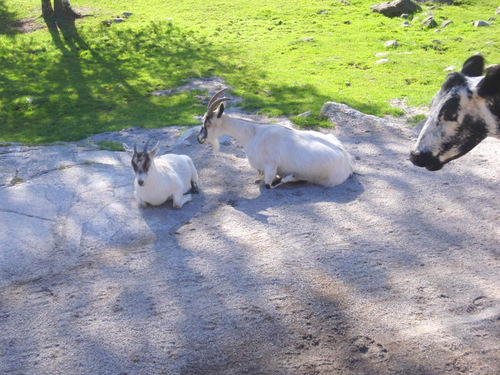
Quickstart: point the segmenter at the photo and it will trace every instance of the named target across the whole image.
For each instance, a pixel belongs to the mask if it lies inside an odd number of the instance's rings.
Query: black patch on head
[[[460,96],[456,95],[447,100],[441,108],[439,112],[439,118],[444,121],[448,122],[449,121],[457,121],[458,117],[458,113],[460,108]]]
[[[136,173],[141,170],[145,171],[146,173],[149,169],[151,164],[151,160],[148,153],[143,154],[143,152],[136,152],[138,153],[133,156],[131,163],[133,168]]]
[[[448,160],[445,161],[445,163],[462,156],[469,152],[471,150],[487,137],[488,131],[486,123],[480,118],[474,118],[470,115],[466,115],[463,120],[458,129],[456,135],[449,140],[443,145],[439,154],[442,155],[454,147],[458,148],[458,154]]]
[[[471,77],[477,77],[482,75],[484,70],[484,66],[485,62],[483,57],[479,55],[474,55],[467,59],[463,65],[461,72],[465,75]]]
[[[458,72],[449,73],[445,81],[442,86],[442,90],[445,91],[449,91],[453,88],[456,87],[467,86],[467,82],[466,77],[462,74]]]
[[[224,111],[224,107],[225,108],[223,103],[221,103],[218,109],[217,116],[217,118],[220,118],[222,115]]]

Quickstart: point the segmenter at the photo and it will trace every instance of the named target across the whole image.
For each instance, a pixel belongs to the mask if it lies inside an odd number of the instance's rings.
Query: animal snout
[[[415,165],[419,167],[424,167],[431,171],[436,171],[442,168],[443,164],[439,160],[438,158],[434,156],[431,152],[412,151],[410,154],[410,161]]]
[[[144,180],[142,179],[138,179],[137,181],[140,186],[143,186],[144,184]]]
[[[202,144],[204,143],[207,136],[207,132],[205,127],[202,127],[199,134],[198,135],[198,141],[201,145]]]

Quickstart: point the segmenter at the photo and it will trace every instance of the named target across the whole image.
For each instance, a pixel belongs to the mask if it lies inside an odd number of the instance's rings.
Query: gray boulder
[[[443,28],[447,26],[453,22],[454,21],[448,20],[445,21],[444,20],[440,27]]]
[[[488,22],[480,20],[476,21],[474,23],[475,28],[476,27],[484,27],[492,25]]]
[[[423,20],[422,23],[423,26],[427,26],[429,28],[433,28],[437,26],[437,22],[434,20],[433,16],[429,16]]]
[[[378,12],[383,14],[389,17],[399,17],[403,14],[410,14],[415,12],[421,10],[420,6],[411,0],[394,0],[394,1],[377,4],[370,7],[374,12]]]

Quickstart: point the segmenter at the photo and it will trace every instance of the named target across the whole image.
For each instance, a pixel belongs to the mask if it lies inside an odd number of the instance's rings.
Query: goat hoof
[[[267,189],[271,189],[271,185],[269,184],[265,184],[265,186]]]

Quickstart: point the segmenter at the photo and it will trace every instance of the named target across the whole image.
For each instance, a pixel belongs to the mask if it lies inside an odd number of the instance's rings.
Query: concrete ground
[[[234,140],[224,139],[218,156],[196,142],[196,134],[176,127],[153,130],[132,129],[96,136],[84,142],[34,147],[12,145],[0,148],[0,374],[453,374],[500,374],[500,142],[489,138],[470,153],[434,173],[415,167],[407,160],[417,132],[403,125],[346,109],[329,115],[339,124],[333,132],[356,159],[358,173],[340,186],[329,188],[298,183],[267,191],[247,162],[243,149]],[[201,193],[179,211],[169,204],[139,209],[133,197],[133,173],[127,153],[95,149],[95,142],[109,140],[142,146],[148,138],[161,141],[161,152],[190,154],[199,171]]]

